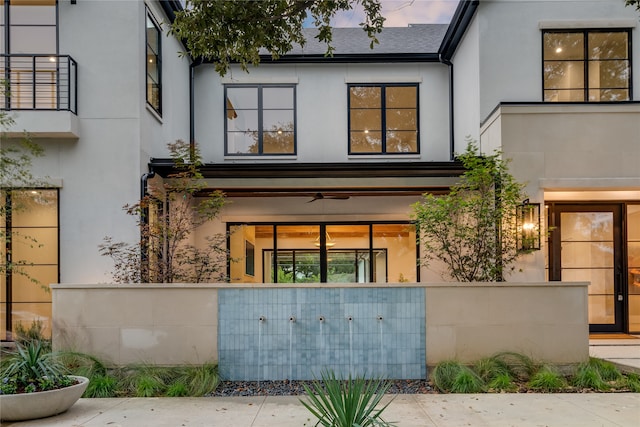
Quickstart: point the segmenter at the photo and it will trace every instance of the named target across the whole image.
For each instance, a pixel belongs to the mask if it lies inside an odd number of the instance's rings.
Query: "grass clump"
[[[444,361],[437,365],[434,369],[431,377],[434,384],[440,391],[447,393],[476,393],[484,391],[485,385],[481,377],[469,367],[464,365],[457,361]]]
[[[343,380],[338,378],[331,370],[321,372],[321,381],[317,380],[312,381],[311,385],[303,385],[308,400],[299,400],[318,420],[315,426],[334,427],[388,427],[394,425],[381,418],[381,414],[388,406],[390,402],[377,409],[383,396],[390,386],[390,382],[380,379],[367,379],[363,377],[350,378]]]
[[[82,397],[89,398],[107,398],[116,397],[118,394],[118,381],[116,377],[106,374],[99,374],[91,377],[88,385]]]
[[[546,365],[532,375],[528,384],[531,389],[543,392],[556,392],[566,388],[568,384],[563,376],[552,367]]]
[[[189,396],[201,397],[213,393],[218,386],[220,382],[217,365],[212,363],[195,366],[190,366],[183,368],[177,377],[176,382],[183,384]]]

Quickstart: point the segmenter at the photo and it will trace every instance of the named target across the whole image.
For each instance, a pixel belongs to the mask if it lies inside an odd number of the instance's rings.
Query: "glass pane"
[[[589,59],[628,59],[628,33],[626,32],[592,32],[588,34]]]
[[[10,13],[11,24],[16,25],[22,25],[26,24],[37,25],[56,25],[55,0],[47,0],[32,2],[37,4],[28,4],[28,2],[15,0],[11,2]]]
[[[257,88],[245,88],[227,87],[227,102],[230,107],[234,109],[258,109],[258,95]]]
[[[350,87],[350,108],[368,108],[381,109],[381,87],[364,87],[360,86],[358,87]]]
[[[36,27],[32,26],[18,27],[12,26],[10,30],[11,34],[10,43],[10,50],[12,54],[23,53],[35,54],[50,53],[56,53],[56,27]]]
[[[51,302],[51,292],[49,289],[49,285],[58,281],[58,265],[37,265],[35,266],[26,266],[21,269],[28,275],[28,277],[22,274],[14,274],[12,280],[12,302]],[[30,278],[37,280],[39,283],[34,283]]]
[[[387,109],[386,112],[386,130],[417,130],[417,111],[410,109]]]
[[[158,54],[160,50],[159,48],[160,38],[159,40],[160,32],[151,18],[147,16],[146,27],[146,36],[147,48],[151,49],[154,54]]]
[[[377,131],[381,130],[381,112],[378,110],[352,110],[350,114],[351,121],[350,125],[352,131],[359,131],[364,130],[373,131]]]
[[[258,114],[257,110],[235,110],[235,113],[233,117],[227,119],[227,131],[235,131],[254,132],[258,131]]]
[[[265,132],[263,135],[263,154],[295,154],[294,139],[294,132],[289,132],[279,131],[277,132]]]
[[[601,102],[614,101],[626,101],[630,100],[629,93],[629,89],[605,89],[599,90],[589,90],[589,101]]]
[[[13,227],[35,226],[44,227],[42,226],[58,227],[58,217],[57,194],[57,190],[29,190],[25,191],[12,191],[13,212],[12,223]]]
[[[629,62],[625,60],[609,60],[605,61],[589,61],[589,89],[606,88],[626,88],[629,86],[630,72]]]
[[[415,226],[407,224],[377,224],[373,226],[373,246],[376,251],[375,254],[376,275],[373,281],[381,283],[387,281],[392,283],[413,282],[417,282],[416,243],[416,239]],[[384,248],[387,256],[383,258],[382,252],[378,251]],[[382,272],[386,273],[387,278],[383,277]]]
[[[615,324],[615,313],[614,309],[615,303],[615,299],[613,295],[609,296],[594,296],[590,295],[588,298],[588,313],[589,323],[594,324]]]
[[[293,119],[293,110],[265,110],[263,113],[263,131],[288,131],[292,132],[294,128]]]
[[[314,251],[295,251],[295,262],[293,274],[294,283],[320,283],[320,250]]]
[[[258,154],[258,142],[257,132],[227,132],[227,154]]]
[[[602,268],[600,269],[578,269],[564,268],[562,271],[562,280],[572,282],[587,281],[591,283],[588,289],[588,294],[609,294],[613,295],[614,291],[614,278],[613,269]]]
[[[561,212],[562,236],[562,241],[613,241],[613,214],[610,212],[585,212],[573,213]]]
[[[640,332],[640,295],[631,295],[629,298],[629,332],[636,333]]]
[[[627,205],[627,231],[629,240],[640,241],[640,205]]]
[[[353,153],[382,153],[382,136],[381,132],[350,132],[350,151]]]
[[[58,232],[57,228],[14,228],[12,234],[12,254],[14,262],[21,261],[37,264],[57,264],[58,260],[58,241],[57,243]]]
[[[327,283],[356,283],[357,281],[356,273],[357,269],[356,255],[356,251],[347,251],[331,250],[331,252],[327,254]]]
[[[584,37],[582,33],[573,33],[561,32],[557,33],[549,32],[545,32],[543,38],[543,56],[544,60],[580,60],[584,59]]]
[[[273,245],[274,239],[273,226],[269,225],[259,225],[254,227],[255,239],[255,251],[256,257],[255,276],[257,281],[261,280],[265,283],[273,283]],[[259,254],[263,254],[262,258]]]
[[[35,321],[42,321],[44,328],[44,334],[47,339],[51,336],[51,317],[52,307],[51,303],[14,303],[12,306],[12,317],[13,331],[15,331],[18,323],[27,328]]]
[[[567,89],[584,88],[584,62],[556,61],[544,63],[544,89]]]
[[[613,267],[614,250],[613,246],[613,242],[565,242],[561,243],[562,249],[562,264],[563,268],[606,268]]]
[[[263,109],[294,109],[294,88],[277,88],[263,87]]]
[[[544,90],[544,102],[579,102],[584,101],[584,90]]]
[[[417,87],[386,87],[386,108],[409,108],[413,109],[417,108]]]
[[[386,153],[418,153],[417,140],[417,131],[392,131],[386,133]]]

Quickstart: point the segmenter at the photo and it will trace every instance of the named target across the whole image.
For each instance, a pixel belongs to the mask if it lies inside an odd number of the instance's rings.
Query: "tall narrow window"
[[[385,85],[349,85],[349,154],[384,154],[419,153],[418,100],[418,86],[414,84],[401,85],[396,83]]]
[[[147,102],[154,110],[160,114],[162,105],[161,101],[162,97],[161,86],[161,32],[158,25],[148,13],[146,20],[146,98]]]
[[[543,36],[543,82],[544,102],[586,102],[627,101],[631,99],[630,30],[573,30],[571,31],[544,31]]]
[[[265,85],[235,85],[225,87],[225,102],[226,136],[225,155],[290,155],[296,153],[295,86]]]

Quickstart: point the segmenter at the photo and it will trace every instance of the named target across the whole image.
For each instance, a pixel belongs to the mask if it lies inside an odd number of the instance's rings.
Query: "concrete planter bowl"
[[[70,376],[79,382],[71,386],[59,389],[40,392],[4,395],[0,395],[0,417],[2,421],[16,421],[43,418],[59,414],[68,410],[82,395],[86,389],[89,383],[89,378],[78,376]]]

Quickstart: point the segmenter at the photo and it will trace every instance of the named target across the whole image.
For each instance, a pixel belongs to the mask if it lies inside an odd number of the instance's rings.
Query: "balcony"
[[[0,77],[5,83],[5,91],[0,96],[0,109],[7,111],[16,111],[11,115],[15,122],[7,131],[9,136],[16,136],[27,130],[34,137],[54,138],[59,137],[70,137],[77,138],[77,62],[68,55],[50,55],[13,54],[1,56]]]

